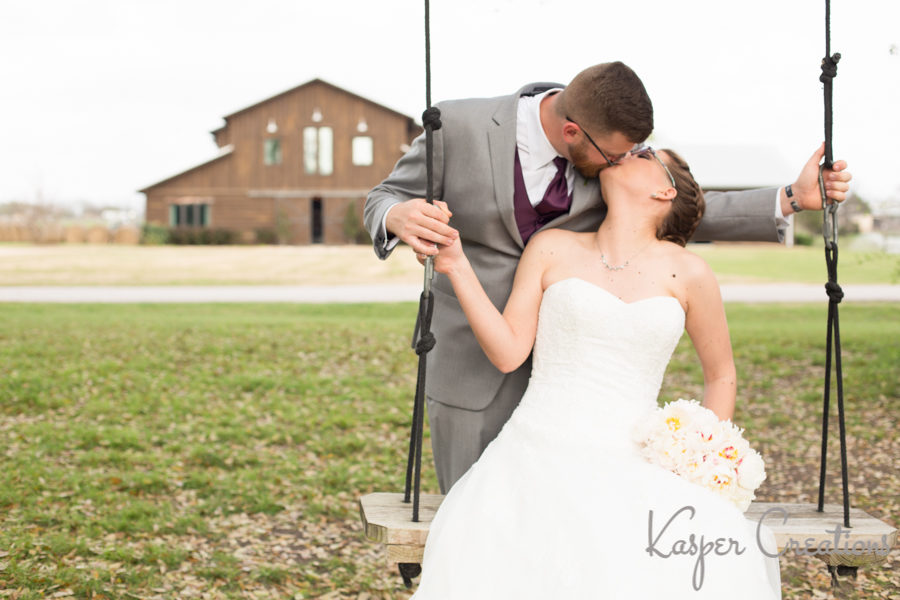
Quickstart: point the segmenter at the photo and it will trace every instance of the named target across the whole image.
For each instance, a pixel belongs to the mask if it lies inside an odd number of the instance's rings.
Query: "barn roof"
[[[187,174],[194,172],[231,155],[233,151],[233,145],[229,145],[221,148],[219,155],[212,159],[202,163],[152,184],[142,189],[138,190],[141,193],[145,193],[153,188],[172,181]]]
[[[365,102],[380,109],[403,118],[414,121],[413,117],[407,115],[340,87],[325,81],[319,78],[316,78],[243,108],[229,114],[224,117],[225,125],[212,131],[214,135],[227,127],[228,121],[234,117],[250,111],[283,97],[294,93],[304,88],[316,85],[322,85]]]

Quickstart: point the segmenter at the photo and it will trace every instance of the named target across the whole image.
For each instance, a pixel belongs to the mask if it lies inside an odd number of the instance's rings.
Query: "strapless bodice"
[[[567,278],[554,283],[545,290],[540,309],[529,388],[523,403],[539,402],[556,414],[579,415],[579,419],[593,420],[592,415],[603,417],[616,416],[621,426],[656,406],[656,401],[667,365],[684,329],[684,312],[678,300],[670,296],[654,296],[632,302],[625,302],[603,288],[579,278]],[[583,424],[593,427],[597,422]]]

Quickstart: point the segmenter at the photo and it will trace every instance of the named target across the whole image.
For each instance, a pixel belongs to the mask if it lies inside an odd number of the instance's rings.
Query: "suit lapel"
[[[531,95],[555,88],[563,88],[563,84],[548,82],[527,84],[512,96],[507,97],[507,101],[496,111],[489,126],[488,135],[494,190],[494,196],[502,222],[520,248],[525,249],[515,216],[514,197],[514,156],[517,140],[517,123],[518,99],[523,95]],[[573,196],[573,202],[570,214],[574,212],[577,202],[579,206],[587,206],[594,194],[591,192],[592,186],[589,182],[585,190],[576,189]],[[564,215],[547,225],[551,226],[559,221],[564,221],[569,215]],[[576,178],[576,186],[580,187],[583,180]]]
[[[516,113],[519,94],[516,94],[501,106],[493,116],[488,131],[489,148],[494,191],[494,198],[503,223],[520,248],[525,248],[515,219],[514,200],[514,154],[516,146]]]

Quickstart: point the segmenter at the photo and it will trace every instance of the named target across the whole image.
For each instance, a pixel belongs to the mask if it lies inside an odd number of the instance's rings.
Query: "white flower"
[[[650,462],[675,473],[691,482],[712,490],[745,511],[754,497],[754,492],[765,478],[764,465],[762,459],[742,436],[743,430],[728,421],[720,421],[712,411],[703,407],[695,400],[678,399],[654,411],[635,428],[635,436],[643,456]]]
[[[737,469],[739,475],[738,480],[741,487],[752,491],[757,489],[766,478],[763,459],[756,451],[750,450],[749,454],[746,455]]]

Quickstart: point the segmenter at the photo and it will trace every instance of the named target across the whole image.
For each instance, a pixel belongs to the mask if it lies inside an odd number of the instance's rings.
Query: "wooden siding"
[[[365,193],[385,177],[403,153],[403,149],[421,130],[410,118],[322,81],[316,80],[226,117],[226,125],[213,133],[216,143],[223,147],[231,145],[228,154],[146,188],[148,223],[168,225],[168,206],[205,198],[212,205],[210,227],[238,230],[249,240],[254,230],[288,228],[290,243],[306,244],[312,241],[312,200],[319,197],[322,202],[323,244],[347,243],[343,232],[345,215],[349,205],[354,205],[361,225]],[[302,134],[306,127],[331,127],[333,135],[333,172],[327,175],[305,173]],[[370,136],[373,144],[373,163],[367,167],[352,164],[352,139],[357,136]],[[267,166],[264,161],[264,140],[275,137],[280,139],[281,164]],[[277,124],[277,133],[268,132],[270,122]],[[360,122],[365,122],[366,131],[357,131]],[[322,116],[319,122],[313,120],[314,112]]]
[[[307,188],[327,189],[350,188],[370,188],[379,182],[403,154],[401,147],[410,142],[407,120],[368,102],[336,91],[326,84],[313,84],[296,92],[263,104],[251,111],[239,113],[229,120],[228,128],[235,147],[233,153],[236,164],[236,182],[248,188]],[[331,127],[333,131],[333,173],[329,175],[306,174],[303,160],[303,129],[313,127]],[[367,135],[373,138],[373,164],[369,166],[353,166],[351,158],[351,141],[356,135]],[[281,139],[282,164],[265,166],[263,159],[263,141],[271,136]],[[279,130],[274,134],[267,133],[267,124],[273,119]],[[358,133],[357,127],[362,118],[369,128],[365,133]],[[318,108],[323,119],[317,123],[312,120],[313,113]]]

